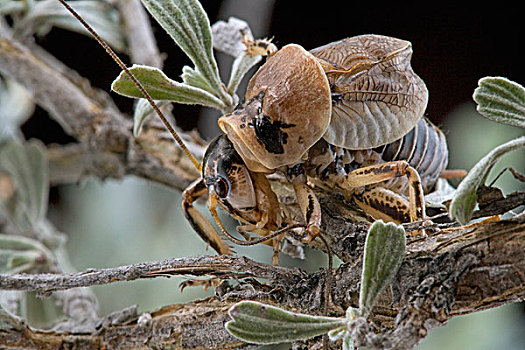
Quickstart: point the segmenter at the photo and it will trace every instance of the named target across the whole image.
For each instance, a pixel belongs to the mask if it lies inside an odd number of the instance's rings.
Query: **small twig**
[[[34,291],[46,295],[53,291],[107,284],[122,281],[130,281],[138,279],[160,277],[158,276],[169,277],[175,275],[190,275],[195,276],[212,275],[226,278],[235,277],[257,277],[272,280],[293,280],[302,276],[300,270],[262,264],[243,257],[219,256],[203,256],[201,257],[189,257],[168,259],[161,261],[149,262],[104,269],[89,269],[83,272],[68,274],[18,274],[12,275],[0,274],[0,289]]]
[[[487,187],[492,187],[497,180],[507,171],[510,171],[516,180],[523,182],[525,182],[525,176],[521,174],[513,168],[511,167],[507,167],[502,170],[499,173],[491,182]]]
[[[474,219],[495,215],[498,215],[506,213],[525,204],[525,192],[514,192],[509,194],[505,197],[491,202],[484,205],[478,210],[473,212],[472,217]]]

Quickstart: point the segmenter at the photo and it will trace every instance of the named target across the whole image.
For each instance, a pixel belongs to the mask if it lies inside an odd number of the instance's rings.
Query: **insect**
[[[246,46],[246,51],[249,55],[254,56],[258,55],[265,56],[270,56],[274,54],[278,50],[276,46],[272,42],[273,38],[267,39],[268,38],[263,39],[253,40],[250,33],[246,30],[241,30],[242,34],[242,43]]]
[[[321,224],[321,208],[309,182],[326,189],[338,189],[374,218],[401,223],[425,219],[424,193],[430,191],[447,164],[448,154],[445,137],[439,129],[423,118],[428,98],[426,86],[410,67],[411,46],[409,42],[384,36],[364,35],[335,42],[308,52],[298,45],[287,45],[271,56],[252,78],[248,86],[244,105],[219,119],[219,125],[224,134],[211,143],[205,156],[202,177],[185,191],[183,206],[189,221],[204,237],[209,229],[202,218],[190,205],[200,195],[208,194],[208,206],[223,233],[229,236],[216,215],[217,203],[241,222],[240,232],[255,232],[264,236],[290,224],[281,215],[278,201],[271,189],[265,174],[281,171],[292,184],[305,220],[305,243],[319,235]],[[275,255],[278,251],[281,236],[274,239]],[[213,247],[220,253],[229,253],[217,245]]]
[[[309,51],[296,44],[286,45],[276,52],[273,46],[265,45],[262,50],[271,55],[249,82],[244,103],[219,119],[219,126],[224,133],[209,143],[201,167],[174,131],[170,131],[189,156],[202,171],[202,175],[183,192],[183,212],[191,225],[204,241],[220,254],[231,254],[232,250],[215,228],[192,204],[200,197],[208,195],[208,207],[221,233],[236,244],[249,245],[265,242],[274,245],[273,263],[277,264],[282,239],[288,230],[300,227],[304,228],[304,241],[309,242],[317,237],[325,241],[321,234],[321,208],[311,185],[341,191],[372,216],[398,222],[410,222],[425,219],[424,192],[430,190],[447,164],[447,149],[443,134],[434,126],[422,118],[427,103],[428,93],[425,84],[413,71],[410,65],[412,51],[410,42],[384,36],[364,35],[343,40]],[[284,214],[266,175],[276,172],[283,174],[291,184],[304,217],[304,222],[294,222]],[[241,223],[237,229],[244,239],[237,239],[226,230],[216,213],[219,206]],[[146,91],[111,50],[99,40],[150,101],[160,117],[164,118]],[[262,238],[252,238],[249,233],[259,234]],[[260,46],[246,45],[253,50]]]

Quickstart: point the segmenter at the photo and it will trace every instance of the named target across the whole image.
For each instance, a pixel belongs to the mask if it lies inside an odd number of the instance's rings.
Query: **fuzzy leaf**
[[[237,58],[233,61],[232,70],[229,82],[227,87],[227,91],[233,96],[235,93],[242,79],[251,68],[261,61],[262,57],[260,56],[252,56],[247,54],[243,54]]]
[[[520,149],[525,148],[525,136],[507,142],[495,148],[484,157],[472,168],[468,174],[462,181],[457,188],[456,193],[450,205],[450,216],[456,219],[462,224],[468,223],[471,217],[477,201],[477,191],[480,185],[484,184],[490,172],[499,159],[508,152]]]
[[[45,35],[53,26],[91,36],[91,35],[57,0],[45,0],[41,1],[33,1],[29,12],[23,16],[20,22],[16,23],[15,30],[22,35],[27,35],[37,31],[39,35]],[[118,12],[114,7],[103,1],[69,1],[68,3],[80,14],[111,47],[118,51],[122,51],[126,48],[124,34],[122,30]]]
[[[207,91],[210,89],[209,84],[199,72],[192,68],[188,66],[184,66],[182,70],[183,72],[181,76],[182,79],[185,84],[195,87],[200,88]]]
[[[150,114],[154,112],[153,108],[147,100],[142,98],[138,100],[135,106],[134,111],[133,120],[134,122],[133,133],[135,137],[139,136],[142,130],[142,127],[146,119]],[[154,101],[159,108],[170,103],[167,101]]]
[[[290,312],[280,308],[252,301],[242,301],[230,308],[229,314],[233,320],[226,323],[226,329],[234,336],[248,343],[263,344],[273,344],[308,339],[328,332],[346,325],[346,320],[342,318],[315,316]]]
[[[354,350],[354,339],[352,338],[352,334],[354,330],[357,319],[362,318],[360,310],[352,307],[348,307],[346,311],[346,318],[347,324],[345,327],[341,327],[328,332],[328,336],[331,341],[335,342],[342,339],[342,350]]]
[[[366,315],[382,292],[393,280],[396,275],[404,257],[406,242],[405,231],[403,227],[392,223],[388,223],[378,220],[373,223],[368,232],[365,245],[364,252],[359,305],[362,314]]]
[[[48,264],[54,260],[52,253],[43,245],[37,241],[26,237],[20,236],[0,234],[0,273],[23,273],[38,272],[38,268]]]
[[[331,331],[328,334],[330,340],[334,342],[339,341],[337,340],[342,340],[342,350],[353,350],[355,349],[353,340],[350,333],[346,327],[341,327],[341,328]]]
[[[525,128],[525,88],[518,84],[505,78],[499,77],[486,77],[479,80],[478,84],[478,88],[474,91],[473,98],[478,105],[477,108],[478,112],[486,118],[496,122]]]
[[[4,0],[0,0],[0,14],[4,15],[13,13],[17,13],[22,12],[26,7],[26,3],[25,5],[22,1]]]
[[[220,77],[216,61],[213,55],[211,30],[209,20],[200,3],[196,0],[142,0],[146,8],[191,60],[195,66],[195,72],[201,76],[208,86],[207,91],[215,95],[228,104],[231,100],[231,96],[227,95],[223,87]]]
[[[23,143],[12,141],[3,146],[0,150],[0,171],[8,175],[15,183],[15,195],[8,199],[2,203],[9,213],[11,218],[21,231],[26,231],[34,227],[44,218],[47,211],[47,203],[49,187],[49,171],[44,146],[35,141]]]
[[[222,110],[225,106],[223,102],[211,94],[201,89],[177,82],[169,78],[158,68],[140,65],[133,65],[129,70],[148,92],[154,100],[166,100],[184,104],[197,104]],[[143,94],[123,70],[112,84],[112,90],[120,94],[128,97],[143,98]]]
[[[35,106],[30,93],[23,87],[11,79],[0,79],[0,141],[3,141],[22,136],[21,135],[19,128],[33,113]]]

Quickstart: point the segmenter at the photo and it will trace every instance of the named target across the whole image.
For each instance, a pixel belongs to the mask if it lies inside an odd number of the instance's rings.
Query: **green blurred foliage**
[[[419,350],[464,349],[491,350],[501,349],[512,350],[524,349],[525,341],[525,309],[523,304],[510,304],[494,309],[484,311],[464,316],[459,316],[454,318],[444,327],[434,328],[418,347]]]
[[[499,124],[484,118],[476,111],[474,102],[470,102],[459,106],[448,115],[444,123],[441,127],[446,135],[449,148],[449,169],[463,169],[468,170],[484,156],[496,147],[508,141],[523,135],[525,131],[520,128],[507,125]],[[505,167],[512,167],[519,172],[525,174],[525,159],[523,151],[516,151],[504,156],[500,162],[495,166],[488,179],[487,186]],[[525,183],[518,182],[507,170],[494,185],[500,188],[505,193],[521,190],[525,190]]]

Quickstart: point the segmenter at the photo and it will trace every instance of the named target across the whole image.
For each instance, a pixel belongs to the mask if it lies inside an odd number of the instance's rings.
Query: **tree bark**
[[[187,349],[210,348],[246,348],[250,346],[235,339],[224,330],[224,323],[230,319],[226,311],[239,300],[256,300],[297,311],[315,314],[322,314],[326,272],[307,273],[301,270],[261,264],[244,257],[231,257],[219,256],[174,259],[101,270],[92,270],[70,275],[3,275],[0,279],[1,289],[30,290],[45,294],[57,290],[145,278],[174,275],[215,277],[225,281],[216,290],[216,296],[182,305],[170,305],[153,312],[140,315],[133,313],[120,318],[113,315],[101,319],[93,332],[81,334],[31,329],[21,321],[0,328],[2,341],[8,347],[40,348],[60,348],[65,345],[83,348],[144,348],[173,346]],[[513,219],[499,221],[495,218],[467,226],[445,229],[426,239],[416,239],[408,245],[407,254],[392,287],[384,292],[370,316],[370,333],[360,341],[361,345],[400,349],[411,348],[420,342],[433,327],[446,323],[451,317],[475,312],[522,300],[525,296],[525,214]],[[327,232],[334,241],[339,241],[344,262],[333,274],[330,314],[341,316],[349,305],[357,308],[359,286],[361,275],[361,255],[366,234],[366,226],[325,213]],[[267,284],[259,283],[253,278],[261,278],[271,281]],[[243,284],[234,283],[242,278]]]

